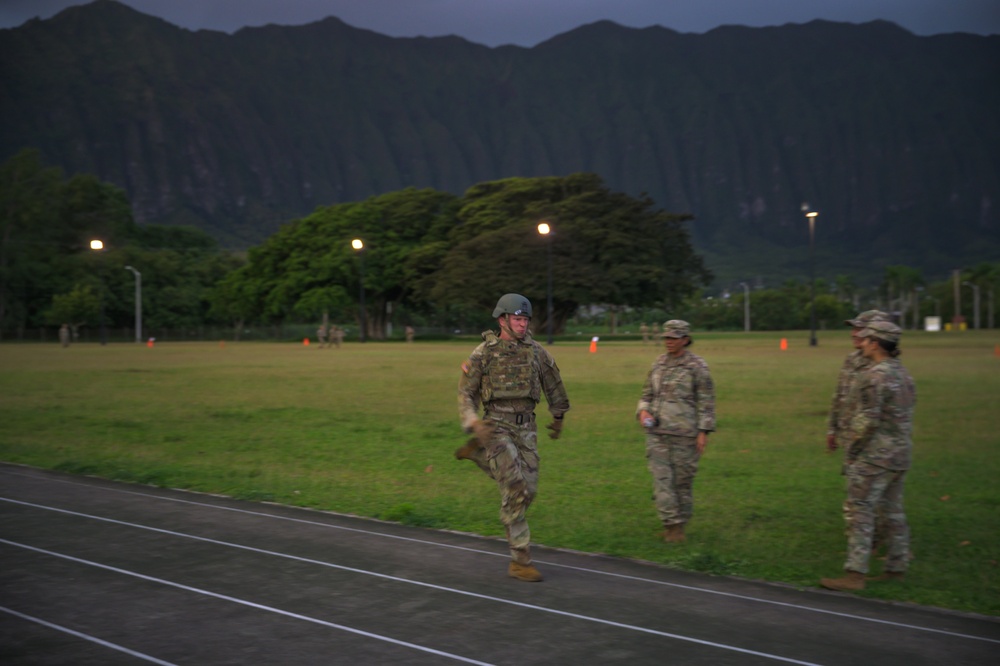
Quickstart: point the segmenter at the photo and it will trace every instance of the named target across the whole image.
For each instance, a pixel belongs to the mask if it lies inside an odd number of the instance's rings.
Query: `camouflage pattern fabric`
[[[559,419],[571,408],[557,365],[551,355],[527,334],[523,340],[507,341],[492,332],[485,332],[481,343],[462,366],[463,371],[458,390],[459,413],[463,428],[468,433],[479,418],[478,408],[483,405],[483,419],[495,424],[494,435],[471,459],[497,483],[501,498],[500,519],[506,530],[512,560],[520,564],[530,564],[530,531],[525,515],[537,492],[539,458],[537,450],[537,427],[533,411],[544,392],[550,413]]]
[[[858,409],[858,395],[854,388],[860,374],[871,366],[871,362],[863,356],[860,350],[856,350],[847,356],[840,370],[828,420],[827,435],[834,435],[838,446],[846,448],[849,443],[851,421]]]
[[[646,455],[649,469],[653,478],[653,495],[655,508],[663,525],[667,526],[687,523],[693,515],[693,481],[698,469],[699,457],[695,437],[682,437],[647,433],[646,442]]]
[[[887,555],[884,571],[901,573],[906,571],[909,560],[909,531],[903,504],[905,471],[894,471],[856,460],[847,466],[848,494],[843,508],[848,540],[848,549],[844,569],[868,574],[874,534],[876,515],[880,517],[880,537],[887,546]]]
[[[859,409],[851,421],[851,442],[847,455],[849,461],[859,460],[886,469],[899,471],[909,469],[911,462],[913,415],[916,399],[915,382],[897,358],[890,358],[882,361],[860,375],[857,388]]]
[[[694,437],[701,431],[711,432],[715,430],[715,410],[714,387],[707,363],[700,357],[686,350],[682,355],[675,357],[665,353],[656,359],[647,377],[636,411],[637,416],[643,410],[650,412],[657,420],[657,425],[649,430],[656,434]]]

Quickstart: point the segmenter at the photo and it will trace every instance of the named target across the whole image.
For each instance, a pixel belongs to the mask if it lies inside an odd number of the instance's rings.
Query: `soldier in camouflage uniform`
[[[665,528],[663,539],[669,543],[685,541],[684,527],[693,514],[693,481],[710,433],[715,429],[714,385],[706,361],[686,349],[692,343],[689,324],[681,320],[670,320],[663,325],[666,353],[656,359],[646,379],[636,411],[637,418],[646,431],[646,456],[654,481],[654,501],[659,517]]]
[[[840,370],[829,417],[826,441],[827,449],[831,452],[846,445],[845,439],[848,435],[850,422],[857,408],[851,398],[853,385],[860,373],[870,367],[870,362],[860,351],[861,339],[857,336],[871,321],[889,321],[890,317],[884,312],[876,310],[869,310],[859,314],[853,319],[845,320],[845,324],[852,327],[851,338],[855,350],[847,356]]]
[[[862,373],[855,388],[858,396],[858,408],[851,420],[845,472],[848,480],[848,495],[843,507],[849,540],[844,577],[821,579],[821,586],[835,590],[863,590],[871,554],[876,515],[880,510],[884,517],[888,552],[883,574],[870,580],[903,579],[909,560],[909,531],[903,505],[904,480],[911,463],[913,413],[916,400],[916,389],[912,378],[898,359],[901,329],[889,321],[872,321],[859,334],[862,354],[871,362],[871,368]]]
[[[548,426],[550,438],[557,439],[561,433],[564,415],[570,406],[556,362],[544,348],[532,339],[527,330],[532,311],[530,302],[519,294],[507,294],[500,298],[493,313],[499,324],[500,334],[489,331],[482,333],[483,341],[463,364],[458,393],[459,411],[463,430],[476,436],[454,453],[458,459],[470,459],[497,482],[501,496],[500,518],[505,527],[512,559],[508,568],[509,575],[520,580],[534,582],[542,580],[542,575],[531,563],[529,529],[525,515],[536,494],[538,475],[537,433],[534,410],[543,392],[554,420]],[[481,403],[484,411],[481,419],[477,410]]]

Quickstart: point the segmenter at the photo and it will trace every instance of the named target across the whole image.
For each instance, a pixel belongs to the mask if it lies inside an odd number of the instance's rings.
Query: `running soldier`
[[[544,348],[532,339],[528,331],[532,310],[529,299],[517,294],[505,294],[499,300],[492,314],[499,324],[500,334],[490,331],[482,333],[483,341],[462,365],[462,375],[458,390],[459,412],[463,431],[476,435],[454,453],[457,459],[470,459],[497,482],[501,497],[500,518],[505,527],[511,555],[507,574],[522,581],[535,582],[542,580],[542,575],[532,564],[530,553],[530,533],[525,515],[536,494],[538,477],[537,431],[534,410],[544,393],[553,420],[548,426],[550,439],[558,439],[562,430],[564,416],[570,406],[556,362]],[[481,403],[484,409],[482,419],[477,412]]]

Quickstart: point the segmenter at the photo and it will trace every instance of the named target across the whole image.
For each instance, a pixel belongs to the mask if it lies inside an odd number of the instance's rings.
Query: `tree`
[[[76,284],[69,293],[53,295],[52,304],[45,314],[48,323],[55,326],[59,326],[64,323],[68,324],[72,330],[74,339],[78,336],[78,330],[83,324],[97,324],[100,311],[100,298],[95,292],[92,286]]]
[[[693,250],[684,222],[692,218],[656,210],[648,197],[635,198],[607,189],[598,175],[582,173],[564,177],[514,178],[478,184],[467,191],[458,215],[459,223],[449,237],[451,244],[433,277],[427,300],[457,304],[490,312],[499,293],[520,292],[536,303],[533,325],[536,331],[547,329],[547,311],[538,305],[547,302],[547,243],[552,243],[554,329],[559,332],[581,304],[602,304],[614,312],[626,306],[647,307],[657,304],[675,305],[712,277]],[[539,236],[535,226],[541,221],[548,221],[553,229],[550,239]]]

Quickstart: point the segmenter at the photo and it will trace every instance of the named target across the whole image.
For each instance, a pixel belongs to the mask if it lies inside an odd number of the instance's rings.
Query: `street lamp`
[[[552,246],[552,228],[547,222],[542,222],[537,225],[537,232],[546,238],[547,248],[547,332],[548,336],[547,345],[553,345],[553,298],[552,293],[553,289],[552,285],[553,281]]]
[[[962,284],[970,287],[973,289],[974,305],[974,327],[977,331],[980,327],[980,310],[979,287],[977,284],[963,280]]]
[[[359,267],[360,319],[359,339],[363,344],[366,339],[366,312],[365,301],[364,278],[364,262],[363,258],[364,242],[360,239],[354,239],[350,242],[352,247],[356,252],[359,259]]]
[[[816,329],[815,292],[815,221],[819,213],[810,209],[808,203],[803,203],[802,207],[809,224],[809,262],[810,266],[809,270],[810,310],[810,338],[809,342],[810,346],[817,346]]]
[[[107,331],[105,320],[105,304],[103,278],[101,284],[100,307],[99,313],[100,323],[100,345],[106,345],[108,340]],[[90,241],[90,250],[99,252],[104,250],[104,245],[101,240],[95,239]]]
[[[740,284],[744,291],[744,328],[745,332],[749,332],[751,330],[750,319],[750,292],[749,287],[746,282],[741,282]]]
[[[132,272],[135,279],[135,342],[140,344],[142,337],[142,317],[141,294],[141,273],[130,265],[123,267]]]

